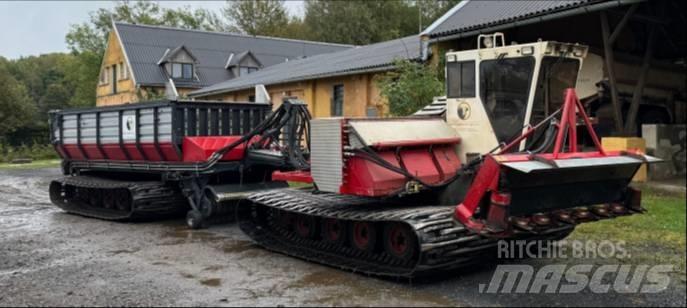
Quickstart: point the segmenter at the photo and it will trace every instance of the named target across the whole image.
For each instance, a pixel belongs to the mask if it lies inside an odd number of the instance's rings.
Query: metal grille
[[[322,191],[338,193],[342,182],[343,173],[342,132],[342,118],[325,118],[311,120],[311,130],[312,134],[311,139],[311,173],[313,178],[319,189]]]

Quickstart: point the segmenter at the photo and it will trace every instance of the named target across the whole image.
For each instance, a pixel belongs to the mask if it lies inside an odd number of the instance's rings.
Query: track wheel
[[[203,224],[203,215],[200,211],[194,210],[192,210],[187,213],[186,218],[186,222],[188,227],[192,229],[198,229],[202,228]]]
[[[417,242],[415,234],[407,225],[400,223],[387,223],[384,228],[384,248],[387,253],[396,259],[406,261],[411,259],[414,257],[417,250]]]
[[[130,209],[131,206],[129,198],[129,192],[125,189],[119,189],[116,193],[115,197],[116,203],[117,208],[122,211],[126,211]]]
[[[110,189],[105,189],[103,192],[103,207],[107,209],[115,209],[116,207],[116,202],[115,193]]]
[[[376,231],[375,227],[372,223],[368,222],[353,222],[351,229],[351,242],[352,246],[361,251],[370,252],[374,251],[376,243]]]
[[[316,218],[314,216],[306,215],[298,215],[295,219],[295,230],[298,235],[302,238],[315,238],[317,226],[316,222]]]
[[[346,224],[342,221],[337,219],[327,218],[322,220],[322,233],[323,239],[327,242],[335,244],[341,244],[345,242],[346,236]]]
[[[102,193],[100,189],[95,188],[91,188],[88,193],[89,199],[89,204],[94,207],[101,207],[103,199],[102,198]]]

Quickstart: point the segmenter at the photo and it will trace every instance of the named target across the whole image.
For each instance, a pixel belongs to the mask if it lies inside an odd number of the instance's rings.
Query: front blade
[[[501,188],[511,193],[510,215],[526,215],[576,207],[610,203],[623,201],[626,189],[640,166],[646,162],[654,162],[659,160],[649,156],[624,156],[615,156],[559,159],[547,161],[540,161],[534,160],[502,163],[502,176]]]

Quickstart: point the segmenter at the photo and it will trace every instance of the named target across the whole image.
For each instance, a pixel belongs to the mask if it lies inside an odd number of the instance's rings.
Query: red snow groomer
[[[567,236],[577,224],[628,215],[642,212],[640,191],[628,185],[640,166],[658,160],[637,151],[613,152],[603,150],[586,113],[572,89],[587,47],[553,42],[538,43],[483,48],[446,54],[447,96],[445,107],[420,113],[435,115],[400,118],[368,119],[338,118],[315,119],[311,121],[310,171],[275,172],[272,180],[312,182],[314,190],[284,189],[254,194],[249,197],[250,205],[238,208],[241,228],[259,244],[274,251],[358,272],[397,277],[408,277],[477,262],[496,246],[498,239],[555,240]]]

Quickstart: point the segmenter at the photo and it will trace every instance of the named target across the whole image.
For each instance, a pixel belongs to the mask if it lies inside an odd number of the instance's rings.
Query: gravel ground
[[[567,305],[597,306],[685,306],[685,281],[672,279],[669,288],[657,294],[623,294],[619,293],[597,294],[587,290],[573,294],[483,294],[479,292],[479,284],[488,284],[494,271],[493,264],[413,281],[391,281],[344,272],[266,251],[252,244],[235,225],[214,226],[205,230],[189,231],[181,220],[131,224],[106,222],[65,214],[50,204],[47,189],[50,180],[59,176],[58,169],[35,169],[31,170],[0,170],[0,306],[72,305],[87,306],[172,305],[251,306],[276,305],[452,306],[497,305],[539,306]],[[519,261],[539,268],[556,261],[540,259]]]

